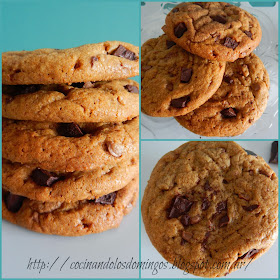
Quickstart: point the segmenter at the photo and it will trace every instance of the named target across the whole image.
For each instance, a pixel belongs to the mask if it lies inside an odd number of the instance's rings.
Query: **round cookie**
[[[214,95],[205,103],[197,109],[184,116],[176,117],[176,120],[184,127],[197,134],[205,136],[233,136],[241,134],[258,120],[265,110],[269,95],[269,87],[270,83],[268,74],[261,60],[253,53],[243,59],[239,59],[232,63],[227,63],[225,73],[222,84]]]
[[[261,40],[262,32],[258,20],[248,12],[231,4],[222,2],[199,2],[195,3],[181,3],[173,8],[166,18],[165,25],[162,29],[172,40],[183,48],[190,52],[211,60],[228,61],[232,62],[239,58],[242,58],[248,55],[257,47]]]
[[[139,75],[139,48],[128,43],[116,41],[107,41],[103,43],[89,44],[69,49],[40,49],[32,51],[16,51],[6,52],[2,54],[2,83],[8,85],[43,84],[56,84],[80,82],[95,81],[107,81],[115,79],[121,79]]]
[[[141,107],[143,112],[151,116],[164,117],[183,115],[193,110],[201,105],[211,97],[219,87],[221,83],[225,68],[225,62],[211,61],[199,57],[190,53],[175,45],[165,34],[157,38],[151,39],[144,43],[141,49],[141,74],[142,78],[141,87]]]
[[[3,219],[33,231],[47,234],[51,234],[67,236],[79,236],[94,233],[102,232],[119,226],[124,216],[130,212],[137,201],[138,193],[138,178],[132,180],[126,187],[116,192],[107,195],[96,200],[83,200],[69,203],[39,202],[15,195],[4,191],[2,202],[2,213]]]
[[[72,202],[80,200],[97,198],[120,189],[124,187],[135,177],[139,170],[139,161],[138,157],[132,157],[129,161],[120,162],[113,166],[105,166],[91,171],[81,172],[72,172],[68,173],[60,172],[52,172],[40,169],[35,166],[29,165],[22,165],[18,163],[13,163],[7,160],[3,159],[2,164],[2,183],[4,188],[8,191],[14,194],[26,197],[32,200],[47,202]]]
[[[18,162],[24,164],[30,164],[46,170],[66,172],[82,171],[95,169],[107,165],[114,165],[119,162],[124,161],[138,154],[139,138],[139,117],[123,123],[58,123],[8,120],[4,118],[2,126],[2,157],[13,162]]]
[[[58,85],[33,85],[3,86],[2,105],[2,115],[7,118],[12,119],[39,121],[62,122],[116,122],[125,121],[139,115],[139,106],[138,83],[132,80],[124,79],[126,80],[114,80],[109,82],[83,83],[75,83],[71,85],[62,84]]]
[[[278,236],[278,180],[277,176],[261,157],[249,155],[236,143],[223,141],[214,142],[208,141],[200,141],[198,142],[189,142],[168,153],[161,158],[153,170],[142,200],[142,216],[148,236],[155,247],[166,260],[189,273],[204,277],[218,277],[223,276],[235,270],[241,266],[245,267],[248,263],[260,256],[269,249]],[[217,268],[217,263],[226,264]]]

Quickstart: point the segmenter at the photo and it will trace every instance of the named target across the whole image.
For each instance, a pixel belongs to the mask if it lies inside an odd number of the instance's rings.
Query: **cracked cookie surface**
[[[113,165],[128,159],[138,154],[139,136],[139,117],[122,123],[56,123],[46,122],[18,121],[3,119],[2,142],[2,157],[11,161],[26,164],[31,164],[46,170],[68,172],[91,170],[97,168],[107,165]]]
[[[128,43],[116,41],[107,41],[102,43],[84,45],[79,47],[68,49],[40,49],[32,51],[16,51],[6,52],[2,54],[2,83],[8,85],[43,84],[55,84],[81,82],[96,81],[106,81],[116,79],[122,79],[139,75],[139,48]]]
[[[158,38],[151,39],[144,43],[141,50],[141,108],[143,112],[151,116],[164,117],[183,115],[193,110],[201,105],[211,97],[219,87],[221,83],[225,68],[225,62],[212,61],[201,58],[188,52],[177,46],[164,34]]]
[[[74,83],[70,85],[65,84],[53,85],[26,85],[8,86],[3,85],[2,106],[3,117],[11,119],[39,121],[62,122],[108,122],[125,121],[133,118],[139,115],[139,106],[138,83],[132,80],[125,79],[123,80],[116,80],[108,82],[100,82]]]
[[[33,231],[47,234],[51,234],[67,236],[77,236],[102,232],[119,226],[122,220],[124,215],[128,214],[136,204],[138,195],[138,177],[129,182],[127,186],[116,192],[105,196],[98,201],[94,200],[83,200],[69,203],[53,202],[40,202],[21,197],[16,196],[4,190],[2,198],[2,213],[3,219],[7,220],[12,223],[22,226]]]
[[[207,141],[199,142],[189,142],[168,153],[161,158],[153,170],[142,200],[142,216],[148,236],[155,247],[165,259],[192,274],[205,277],[219,277],[231,272],[240,267],[241,262],[245,265],[261,255],[269,249],[278,236],[278,180],[277,176],[261,157],[249,155],[237,143],[222,141],[217,142]],[[215,263],[227,263],[219,269],[214,267]],[[200,265],[196,269],[192,266],[185,267],[182,263]]]
[[[243,58],[252,52],[258,45],[261,40],[262,32],[258,20],[252,15],[246,11],[229,3],[219,2],[197,2],[195,3],[181,3],[173,8],[166,18],[165,25],[162,29],[171,39],[183,48],[190,52],[211,60],[230,61],[234,61],[239,58]]]
[[[210,99],[197,109],[184,116],[180,116],[175,118],[181,125],[193,132],[205,136],[233,136],[241,134],[258,120],[265,111],[269,95],[269,88],[270,84],[268,74],[261,60],[255,54],[251,54],[243,59],[239,59],[232,63],[227,63],[225,72],[222,83],[218,90]]]

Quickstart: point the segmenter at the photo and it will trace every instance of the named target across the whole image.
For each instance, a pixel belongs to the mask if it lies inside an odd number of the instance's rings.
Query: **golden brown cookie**
[[[252,15],[246,11],[236,6],[222,2],[196,2],[192,3],[181,3],[173,8],[166,18],[165,25],[162,29],[175,43],[190,52],[211,60],[228,61],[232,62],[239,58],[242,58],[248,55],[257,47],[261,40],[262,32],[258,20]]]
[[[45,84],[56,84],[95,81],[107,81],[115,79],[121,79],[139,75],[139,48],[128,43],[116,41],[108,41],[103,43],[91,44],[69,49],[40,49],[32,51],[18,51],[6,52],[2,54],[2,83],[8,85]]]
[[[246,265],[266,252],[277,238],[278,230],[278,179],[275,173],[261,157],[249,155],[237,143],[222,141],[200,141],[198,142],[189,142],[168,153],[161,158],[153,170],[142,200],[142,215],[147,233],[153,245],[166,260],[189,273],[204,277],[220,277]],[[217,268],[216,263],[228,264]]]
[[[209,99],[219,87],[221,83],[225,68],[225,62],[212,61],[198,57],[184,50],[168,39],[167,35],[163,35],[158,38],[151,39],[144,43],[141,50],[141,75],[142,79],[141,86],[141,107],[143,112],[151,116],[166,117],[183,115],[197,108]]]
[[[258,120],[265,111],[269,95],[269,87],[270,83],[268,74],[261,60],[253,53],[243,59],[239,59],[232,63],[227,63],[223,81],[216,93],[210,99],[197,109],[184,116],[176,117],[176,120],[184,127],[197,134],[205,136],[233,136],[241,134]]]

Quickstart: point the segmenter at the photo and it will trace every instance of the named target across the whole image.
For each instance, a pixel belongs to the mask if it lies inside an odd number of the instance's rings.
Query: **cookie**
[[[90,170],[107,165],[113,165],[130,158],[138,154],[139,138],[139,117],[122,123],[56,123],[46,122],[18,121],[3,119],[2,144],[2,157],[13,162],[18,162],[24,164],[30,164],[43,169],[54,171],[69,172]]]
[[[56,84],[95,81],[107,81],[115,79],[121,79],[139,75],[139,48],[128,43],[116,41],[108,41],[103,43],[91,44],[69,49],[40,49],[32,51],[18,51],[6,52],[2,54],[2,83],[9,85],[42,84]]]
[[[142,200],[142,215],[147,233],[153,245],[166,260],[189,273],[204,277],[218,277],[223,276],[235,270],[239,267],[244,267],[267,251],[276,239],[278,232],[278,178],[274,172],[261,157],[249,155],[237,143],[222,141],[215,142],[209,141],[201,141],[197,142],[189,142],[168,153],[161,158],[153,170]],[[214,264],[225,264],[218,267]]]
[[[31,85],[3,86],[2,105],[2,113],[4,117],[12,119],[40,121],[61,122],[119,122],[131,119],[139,115],[139,106],[138,83],[132,80],[125,79],[123,80],[115,80],[108,82],[100,82],[74,83],[70,85],[65,84],[53,85]]]
[[[175,43],[190,52],[211,60],[228,61],[232,62],[239,58],[242,58],[248,55],[257,47],[261,40],[262,32],[258,20],[252,15],[246,11],[229,3],[217,2],[199,2],[195,3],[182,3],[174,7],[166,18],[165,25],[162,29]]]
[[[227,63],[225,73],[222,84],[215,94],[205,103],[197,109],[184,116],[176,117],[176,120],[184,127],[197,134],[207,136],[233,136],[241,134],[258,120],[265,111],[269,95],[269,87],[270,83],[268,74],[261,60],[253,53],[243,59],[239,59],[232,63]]]
[[[83,200],[71,203],[51,202],[40,202],[32,200],[19,196],[4,191],[2,202],[2,213],[3,219],[33,231],[47,234],[51,234],[67,236],[76,236],[102,232],[114,228],[118,227],[124,215],[128,214],[136,203],[138,195],[138,179],[135,178],[124,188],[116,192],[107,195],[95,200]]]
[[[225,62],[212,61],[201,58],[186,51],[174,44],[165,34],[157,38],[151,39],[144,43],[141,50],[141,74],[142,78],[141,87],[141,107],[143,112],[151,116],[164,117],[183,115],[193,110],[201,105],[211,97],[220,86],[225,69]]]
[[[32,200],[47,202],[71,202],[80,200],[97,198],[120,189],[124,187],[135,177],[139,170],[139,161],[138,157],[132,157],[130,160],[118,163],[112,166],[105,166],[91,171],[81,172],[72,172],[68,173],[62,172],[52,172],[35,167],[37,166],[27,165],[22,165],[18,163],[13,163],[7,160],[3,159],[2,164],[2,184],[6,190],[14,194],[26,197]]]

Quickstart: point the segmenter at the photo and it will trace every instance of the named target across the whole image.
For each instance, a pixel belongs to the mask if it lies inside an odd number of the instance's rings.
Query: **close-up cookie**
[[[176,117],[176,120],[184,127],[197,134],[205,136],[233,136],[241,134],[258,120],[265,111],[269,95],[269,89],[270,83],[268,74],[261,60],[253,53],[243,59],[239,59],[232,63],[227,63],[223,81],[216,93],[205,103],[197,109],[184,116]]]
[[[48,234],[53,234],[67,236],[77,236],[101,232],[118,227],[124,216],[130,212],[136,203],[138,195],[138,177],[130,182],[127,186],[120,190],[106,195],[94,200],[83,200],[69,203],[53,202],[39,202],[15,195],[4,190],[2,198],[2,217],[10,222],[24,227],[33,231]]]
[[[248,154],[241,146],[233,142],[219,141],[200,141],[186,143],[173,151],[169,152],[160,159],[153,170],[144,193],[142,201],[142,216],[146,231],[152,243],[157,250],[167,261],[188,273],[204,277],[220,277],[228,274],[241,267],[245,267],[268,250],[276,239],[278,234],[278,179],[275,173],[262,157]],[[216,264],[227,264],[218,268]]]
[[[40,49],[32,51],[14,51],[2,53],[2,83],[8,85],[43,84],[53,84],[102,81],[107,81],[115,79],[122,79],[139,75],[139,48],[131,44],[117,41],[107,41],[103,43],[89,44],[69,49]]]
[[[132,157],[130,160],[118,163],[112,166],[104,166],[91,171],[79,172],[71,172],[67,173],[63,172],[53,172],[41,169],[31,165],[23,165],[19,163],[13,163],[7,160],[3,159],[2,164],[2,183],[4,188],[8,191],[14,194],[26,197],[32,200],[47,202],[70,202],[87,199],[93,199],[118,190],[124,187],[138,174],[139,168],[139,161],[138,157]]]
[[[35,166],[46,170],[68,172],[91,170],[97,168],[107,165],[113,165],[130,158],[138,154],[139,136],[139,117],[122,123],[59,123],[9,120],[4,118],[2,128],[2,157],[8,160],[25,164],[31,164]]]
[[[70,85],[65,84],[51,85],[31,85],[3,86],[2,93],[2,111],[3,117],[12,119],[57,122],[117,122],[129,120],[139,115],[139,106],[138,83],[132,80],[125,79],[123,80],[115,80],[107,82],[98,82],[74,83]]]
[[[141,75],[142,79],[141,86],[141,107],[143,112],[151,116],[164,117],[183,115],[197,108],[209,99],[219,87],[221,83],[225,68],[225,62],[212,61],[198,57],[184,50],[169,39],[165,34],[157,38],[151,39],[144,43],[141,49]]]
[[[196,2],[192,3],[182,3],[174,7],[166,17],[165,24],[162,29],[174,42],[186,50],[190,52],[211,60],[228,61],[232,62],[239,58],[242,58],[248,55],[257,47],[261,40],[262,34],[261,28],[257,19],[252,15],[246,11],[236,6],[222,2]]]

